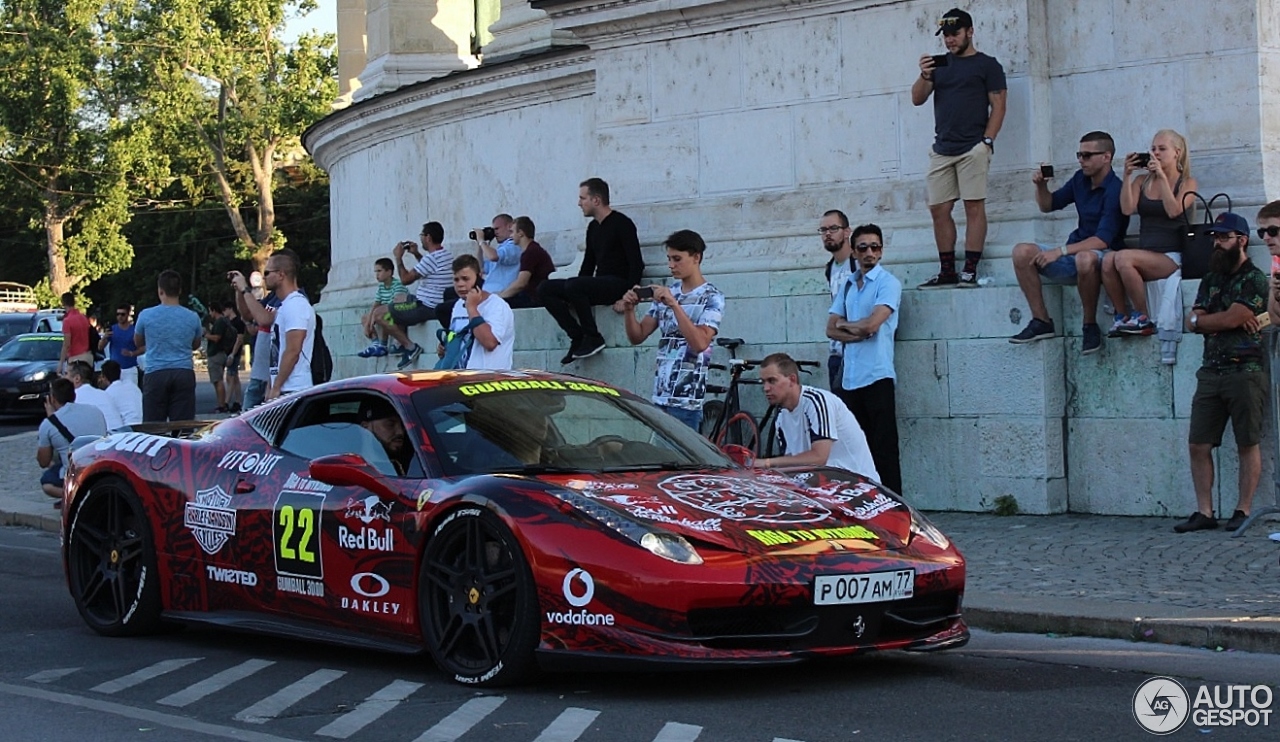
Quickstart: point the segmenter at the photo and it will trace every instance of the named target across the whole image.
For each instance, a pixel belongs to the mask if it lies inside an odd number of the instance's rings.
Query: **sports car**
[[[0,412],[9,412],[29,414],[44,414],[43,398],[48,392],[51,380],[56,376],[63,338],[60,333],[25,333],[17,335],[0,347]]]
[[[447,371],[362,377],[319,385],[179,438],[137,430],[77,444],[67,471],[62,552],[69,589],[84,622],[102,635],[133,635],[155,630],[163,622],[196,623],[403,652],[425,652],[460,684],[495,685],[517,682],[541,671],[584,666],[742,665],[790,662],[886,649],[933,650],[962,646],[969,637],[961,612],[966,563],[947,537],[898,496],[857,475],[837,469],[757,470],[735,451],[736,461],[648,402],[599,381],[539,372]]]

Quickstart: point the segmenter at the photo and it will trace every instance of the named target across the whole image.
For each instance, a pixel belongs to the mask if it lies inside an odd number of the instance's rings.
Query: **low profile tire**
[[[483,508],[471,506],[453,511],[436,527],[426,548],[419,592],[420,612],[426,644],[437,665],[461,684],[491,687],[514,684],[530,678],[537,670],[534,654],[540,630],[536,591],[526,559],[515,537],[499,518]]]
[[[94,483],[76,505],[67,540],[68,583],[77,608],[83,619],[94,631],[107,636],[131,636],[155,632],[160,627],[160,596],[154,539],[140,501],[127,482],[117,477],[107,477]]]

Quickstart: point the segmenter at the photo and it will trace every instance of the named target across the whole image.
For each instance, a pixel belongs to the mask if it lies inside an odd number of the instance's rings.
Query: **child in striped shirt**
[[[405,301],[408,292],[395,274],[393,261],[384,257],[375,261],[375,276],[378,282],[373,306],[362,318],[362,323],[366,337],[372,339],[371,345],[357,354],[363,358],[388,356],[385,331],[375,325],[375,318],[382,317],[386,322],[390,322],[389,309],[393,303]]]

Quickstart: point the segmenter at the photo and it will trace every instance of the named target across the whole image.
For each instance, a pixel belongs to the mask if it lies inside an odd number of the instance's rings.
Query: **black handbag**
[[[1200,279],[1209,272],[1210,259],[1213,251],[1213,236],[1209,232],[1214,220],[1213,206],[1220,198],[1226,200],[1226,211],[1232,211],[1232,203],[1229,195],[1225,193],[1216,194],[1206,201],[1202,195],[1192,190],[1188,195],[1194,196],[1193,206],[1197,200],[1204,208],[1204,218],[1200,223],[1192,224],[1188,214],[1189,209],[1184,209],[1182,214],[1185,230],[1183,235],[1181,272],[1183,279]]]

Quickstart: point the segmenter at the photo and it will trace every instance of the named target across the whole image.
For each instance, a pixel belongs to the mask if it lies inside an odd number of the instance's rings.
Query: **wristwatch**
[[[246,286],[246,287],[242,289],[242,293],[245,294],[251,294],[252,292],[252,287]]]
[[[994,140],[990,137],[984,137],[981,142],[985,144],[990,148],[993,153],[994,151]]]
[[[1192,313],[1189,319],[1189,323],[1192,329],[1193,333],[1198,333],[1198,314]]]

